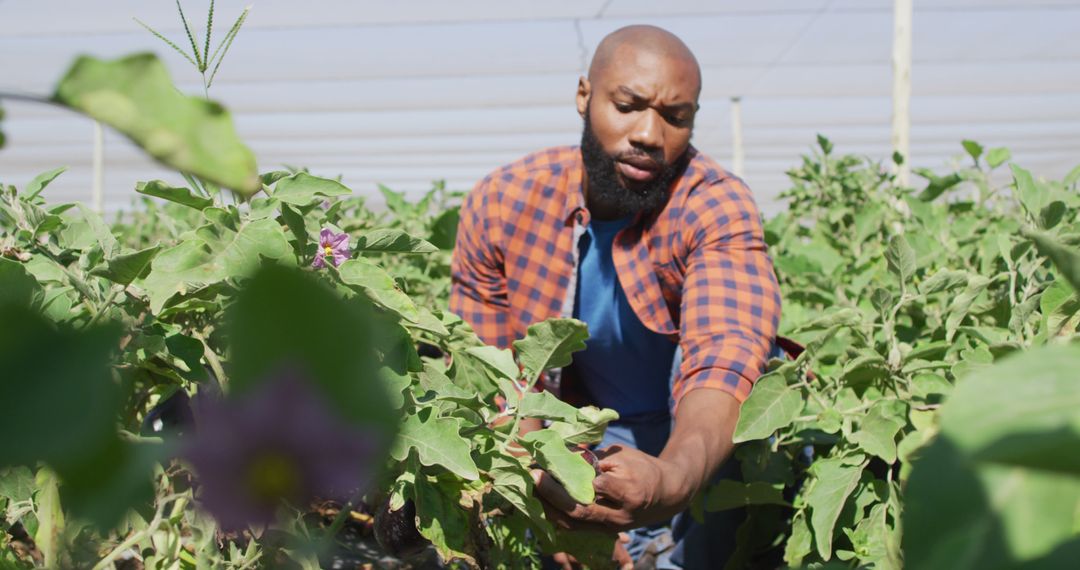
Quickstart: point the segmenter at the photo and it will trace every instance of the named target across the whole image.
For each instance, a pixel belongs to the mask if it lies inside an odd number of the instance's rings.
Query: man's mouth
[[[618,171],[624,178],[636,182],[647,182],[657,177],[660,171],[659,165],[655,162],[646,158],[635,158],[620,159],[616,161]]]

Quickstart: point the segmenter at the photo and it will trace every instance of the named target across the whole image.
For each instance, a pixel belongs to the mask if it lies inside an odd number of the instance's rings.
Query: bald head
[[[612,68],[629,58],[634,58],[639,54],[646,53],[677,64],[692,72],[694,81],[699,91],[701,82],[700,66],[690,49],[675,35],[659,27],[647,25],[633,25],[618,29],[604,38],[598,46],[591,62],[588,74],[589,81],[596,81]]]

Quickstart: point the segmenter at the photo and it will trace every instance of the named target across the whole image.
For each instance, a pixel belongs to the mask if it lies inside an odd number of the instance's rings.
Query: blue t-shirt
[[[609,221],[591,220],[582,239],[577,288],[575,293],[574,316],[588,324],[590,336],[584,350],[574,354],[572,367],[595,405],[615,409],[623,417],[667,411],[670,394],[669,382],[676,346],[668,337],[649,330],[639,320],[629,303],[617,276],[612,255],[613,242],[617,233],[631,222],[631,218]]]

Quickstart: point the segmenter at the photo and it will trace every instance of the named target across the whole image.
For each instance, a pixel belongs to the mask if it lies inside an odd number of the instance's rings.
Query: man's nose
[[[631,143],[636,146],[651,148],[662,148],[663,142],[662,118],[656,110],[649,108],[640,114],[629,137]]]

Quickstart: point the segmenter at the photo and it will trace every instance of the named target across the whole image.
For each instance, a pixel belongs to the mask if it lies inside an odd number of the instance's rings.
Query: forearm
[[[730,457],[734,446],[732,439],[738,416],[740,403],[730,393],[716,389],[695,389],[683,396],[679,403],[671,436],[659,458],[672,465],[679,477],[673,477],[668,492],[684,497],[686,503],[705,486],[722,463]]]

